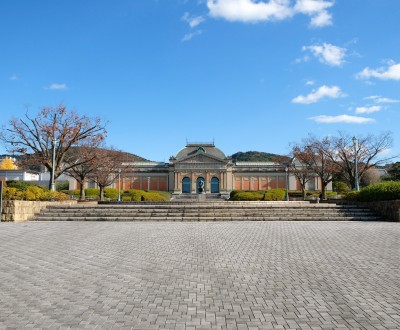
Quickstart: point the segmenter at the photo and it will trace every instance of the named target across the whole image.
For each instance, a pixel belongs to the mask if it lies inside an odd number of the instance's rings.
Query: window
[[[220,189],[219,188],[219,179],[217,177],[213,177],[211,180],[211,193],[219,193]]]
[[[182,181],[182,193],[190,193],[191,191],[191,182],[189,177],[184,177]]]

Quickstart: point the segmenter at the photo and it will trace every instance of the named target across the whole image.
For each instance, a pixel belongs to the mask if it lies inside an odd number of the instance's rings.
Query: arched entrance
[[[184,177],[182,180],[182,193],[191,193],[191,181],[189,177]]]
[[[196,181],[196,191],[197,193],[201,193],[205,192],[206,187],[205,186],[205,179],[202,177],[198,177]],[[203,191],[201,191],[201,187],[203,187]]]
[[[211,193],[219,193],[220,191],[219,183],[219,179],[217,177],[213,177],[211,180]]]

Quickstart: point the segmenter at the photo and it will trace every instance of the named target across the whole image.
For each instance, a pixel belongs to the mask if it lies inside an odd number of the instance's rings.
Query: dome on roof
[[[187,144],[186,147],[180,150],[175,157],[177,161],[178,160],[183,159],[193,155],[197,153],[204,153],[217,158],[221,159],[225,159],[226,157],[224,153],[218,148],[217,148],[212,144]]]

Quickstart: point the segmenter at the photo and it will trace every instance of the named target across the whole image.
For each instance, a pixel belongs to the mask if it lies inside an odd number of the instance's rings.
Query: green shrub
[[[345,200],[354,201],[358,200],[358,198],[359,192],[355,191],[348,191],[348,192],[344,194],[344,198]]]
[[[25,187],[25,185],[21,185],[20,187],[25,188],[24,190],[19,190],[14,187],[7,187],[3,188],[3,198],[6,200],[20,200],[37,201],[60,200],[64,200],[68,199],[68,195],[64,193],[55,191],[51,191],[45,188],[39,186],[33,185],[29,185]]]
[[[69,188],[69,181],[67,180],[63,180],[65,181],[56,182],[56,189],[57,191],[68,190]]]
[[[165,197],[166,200],[170,200],[171,197],[171,193],[166,191],[151,191],[149,192],[154,192],[160,195]]]
[[[41,200],[45,201],[54,200],[58,201],[65,200],[69,199],[69,196],[63,192],[53,191],[45,189],[42,194],[41,199]]]
[[[285,200],[286,194],[286,189],[280,188],[275,188],[277,189],[273,189],[266,191],[263,197],[263,200],[268,201],[280,201]]]
[[[99,189],[93,188],[86,188],[85,191],[85,196],[91,198],[98,198],[100,194],[100,193]],[[78,197],[79,195],[79,189],[78,191]]]
[[[230,195],[230,200],[235,201],[259,201],[263,199],[264,193],[263,191],[238,191],[234,190],[236,191],[232,191]]]
[[[117,200],[118,198],[118,189],[114,188],[105,188],[104,191],[104,197],[113,200]]]
[[[141,199],[141,198],[145,192],[142,190],[131,189],[123,191],[122,196],[122,200],[127,201],[140,201]]]
[[[328,191],[330,192],[326,192],[326,197],[329,197],[327,198],[332,197],[337,197],[338,193],[334,191]]]
[[[26,189],[23,193],[23,198],[26,200],[31,201],[35,201],[44,200],[46,195],[44,190],[42,188],[35,186],[30,186],[26,188]]]
[[[14,187],[4,187],[3,190],[3,198],[6,200],[17,200],[21,199],[21,191]]]
[[[168,200],[166,197],[156,192],[151,192],[151,191],[149,192],[145,192],[142,197],[141,200],[146,201],[159,202],[163,202]]]
[[[400,181],[386,181],[382,182],[368,186],[364,188],[358,193],[357,200],[362,201],[372,201],[393,200],[400,199]]]
[[[291,197],[299,198],[303,197],[303,195],[302,191],[296,190],[292,190],[294,191],[289,191],[288,193],[290,198]]]
[[[62,190],[61,192],[67,195],[75,197],[79,197],[80,195],[80,190],[78,189],[74,189],[76,190]]]
[[[338,181],[334,181],[332,185],[333,185],[333,190],[339,194],[344,194],[350,191],[350,189],[348,185],[344,182]]]
[[[38,186],[30,182],[21,181],[17,180],[9,180],[11,181],[6,181],[7,185],[7,187],[12,187],[18,189],[16,190],[24,191],[29,187],[35,186],[36,187]]]

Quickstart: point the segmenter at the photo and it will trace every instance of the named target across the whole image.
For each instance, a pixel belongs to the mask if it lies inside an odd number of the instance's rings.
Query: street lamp
[[[286,193],[285,200],[288,201],[289,201],[289,197],[288,193],[289,187],[289,182],[288,177],[289,165],[287,164],[285,168],[286,178]]]
[[[120,185],[120,179],[121,169],[118,169],[118,202],[122,201],[121,200]]]
[[[51,180],[51,191],[55,191],[55,161],[56,145],[57,141],[55,137],[54,137],[52,141],[52,163]]]
[[[354,154],[355,172],[355,190],[358,191],[359,191],[359,186],[358,169],[357,155],[358,145],[358,141],[355,136],[352,139],[354,147]]]

